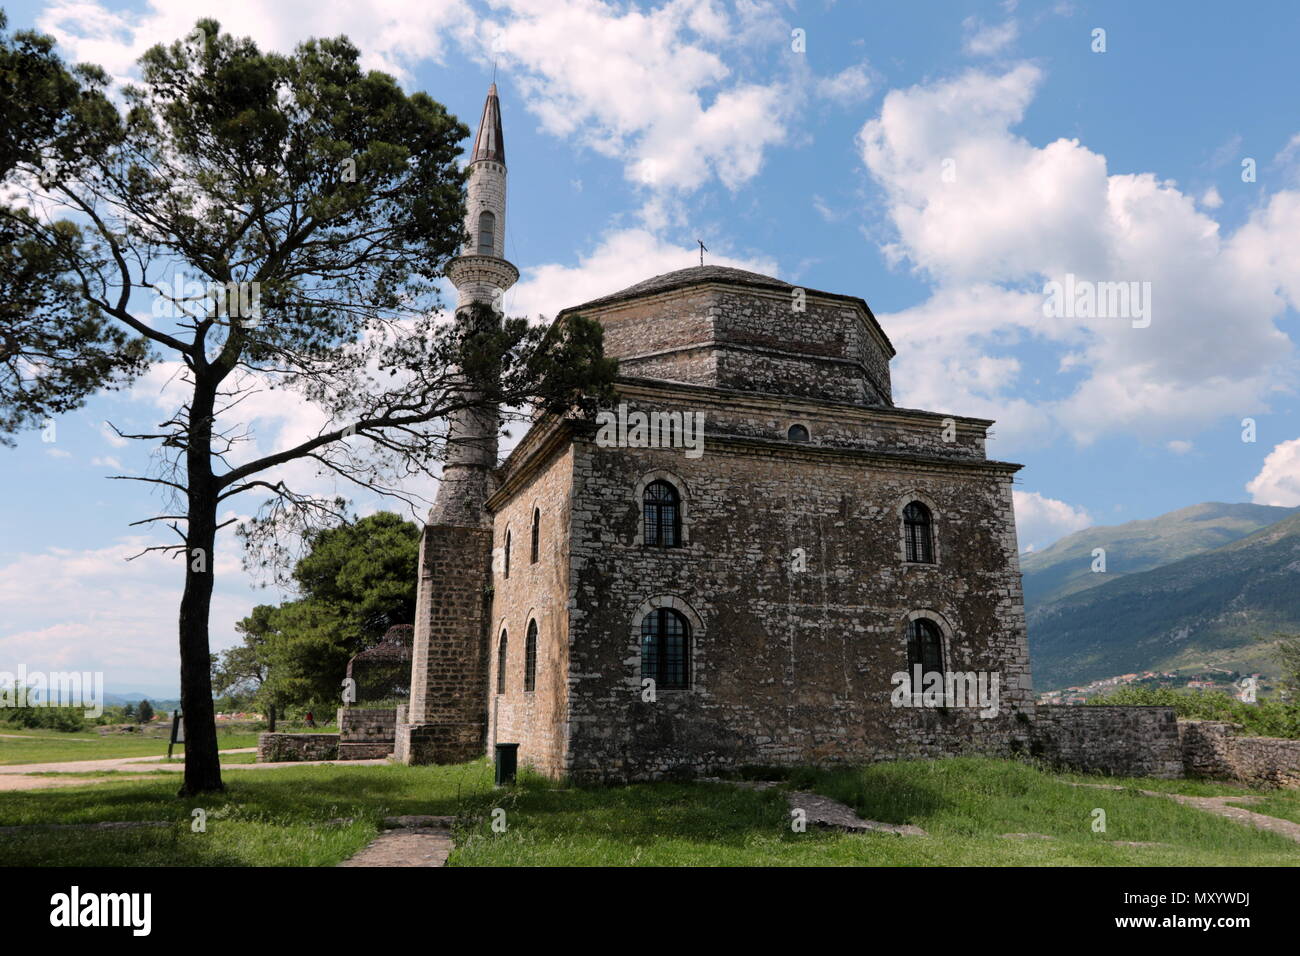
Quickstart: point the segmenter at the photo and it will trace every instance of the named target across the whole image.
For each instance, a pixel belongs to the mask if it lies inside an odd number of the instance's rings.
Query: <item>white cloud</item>
[[[1016,20],[1010,19],[1000,24],[986,25],[974,17],[969,17],[962,23],[965,34],[963,48],[966,53],[973,56],[993,56],[1003,52],[1016,40],[1019,34],[1019,28]]]
[[[713,179],[734,190],[758,174],[767,149],[786,140],[788,122],[803,93],[793,78],[803,66],[803,57],[787,57],[791,80],[754,81],[738,72],[756,49],[768,66],[772,49],[788,53],[788,27],[774,4],[750,1],[729,12],[719,3],[675,0],[645,11],[599,0],[501,0],[483,17],[463,0],[369,0],[321,5],[317,0],[230,0],[216,13],[224,31],[253,37],[264,49],[287,52],[306,37],[348,35],[361,52],[363,67],[388,71],[409,84],[413,66],[426,61],[441,63],[453,47],[486,65],[496,60],[522,93],[523,106],[538,117],[544,130],[623,163],[627,179],[650,193],[641,213],[648,224],[660,226],[676,211],[670,197],[688,194]],[[97,0],[55,0],[38,19],[39,28],[55,36],[71,59],[101,64],[119,81],[132,77],[138,57],[154,43],[176,40],[189,33],[200,15],[189,0],[148,0],[143,10],[113,11]],[[851,68],[826,87],[844,97],[865,94],[866,69]]]
[[[99,429],[100,434],[107,443],[115,448],[122,448],[130,445],[130,440],[116,433],[110,426],[108,422],[105,421],[100,423]]]
[[[1203,193],[1199,200],[1201,205],[1208,209],[1216,209],[1221,207],[1223,202],[1222,197],[1215,186],[1209,186]]]
[[[287,52],[308,37],[332,37],[345,33],[361,51],[361,65],[409,79],[409,69],[422,60],[442,62],[450,39],[469,40],[476,17],[466,3],[456,0],[351,0],[347,3],[321,3],[316,0],[279,0],[271,5],[261,0],[226,0],[218,8],[204,9],[187,0],[149,0],[141,10],[112,10],[96,0],[54,0],[38,18],[38,28],[55,36],[72,60],[99,64],[119,80],[133,75],[135,62],[152,44],[176,41],[192,31],[199,17],[214,16],[227,33],[253,37],[264,50]]]
[[[1277,444],[1266,458],[1260,471],[1245,487],[1250,494],[1252,502],[1257,504],[1290,507],[1300,506],[1300,437]]]
[[[1040,550],[1063,536],[1090,526],[1094,522],[1086,510],[1074,507],[1062,501],[1046,497],[1036,492],[1013,490],[1013,496],[1019,545],[1022,552]]]
[[[1161,441],[1247,407],[1259,407],[1296,372],[1292,342],[1275,324],[1287,305],[1300,301],[1300,192],[1276,192],[1236,234],[1223,237],[1218,224],[1173,184],[1148,173],[1109,174],[1105,157],[1065,138],[1037,147],[1013,132],[1043,79],[1040,69],[1025,63],[1001,73],[970,71],[950,80],[888,93],[878,117],[865,124],[858,138],[866,166],[884,190],[894,238],[882,246],[886,256],[930,279],[937,286],[929,302],[881,320],[891,332],[910,325],[926,348],[899,355],[913,373],[894,376],[907,405],[923,390],[932,407],[960,408],[971,399],[1006,408],[1000,433],[1018,437],[1015,402],[1032,397],[1039,412],[1083,443],[1120,429]],[[1150,282],[1152,307],[1151,326],[1139,329],[1125,319],[1044,318],[1043,281],[1069,275],[1092,281]],[[1062,379],[1035,395],[1004,346],[1030,340],[1056,357]]]
[[[506,309],[508,313],[553,318],[562,308],[579,304],[615,292],[653,276],[698,264],[698,248],[679,246],[665,241],[646,229],[628,229],[608,233],[591,252],[580,257],[577,265],[571,266],[555,263],[525,268],[523,278],[507,295]],[[770,259],[735,257],[719,254],[711,248],[709,259],[710,264],[736,267],[766,274],[775,274],[777,265]]]
[[[1192,442],[1184,440],[1172,440],[1166,443],[1167,449],[1176,454],[1181,455],[1189,453],[1194,447]]]
[[[822,97],[846,104],[856,103],[868,99],[874,91],[875,81],[874,72],[866,62],[853,65],[832,76],[822,78],[817,81],[817,91]]]
[[[750,82],[738,76],[722,57],[731,47],[768,39],[781,22],[762,5],[747,5],[734,22],[717,4],[675,0],[649,12],[590,0],[567,2],[514,0],[499,21],[480,24],[484,45],[502,56],[524,96],[524,105],[539,117],[543,130],[623,162],[628,180],[652,190],[690,192],[714,177],[732,190],[757,175],[767,148],[784,140],[794,94],[787,84]]]
[[[91,459],[92,466],[104,467],[119,471],[123,469],[123,465],[121,464],[120,460],[112,456],[98,456]]]
[[[18,555],[0,570],[0,658],[10,665],[25,664],[29,670],[74,670],[104,671],[106,684],[119,686],[135,682],[175,687],[178,679],[177,614],[184,578],[182,563],[154,554],[127,562],[126,558],[159,541],[143,536],[124,537],[104,548],[80,550],[55,549]],[[220,589],[213,595],[212,649],[228,646],[235,642],[234,623],[249,612],[257,597],[225,583],[238,576],[238,560],[233,545],[218,554],[215,569]]]

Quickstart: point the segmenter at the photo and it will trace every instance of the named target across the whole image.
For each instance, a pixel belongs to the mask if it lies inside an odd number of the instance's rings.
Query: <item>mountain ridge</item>
[[[1037,686],[1046,690],[1128,672],[1191,667],[1218,654],[1221,663],[1268,668],[1268,651],[1254,641],[1278,631],[1300,630],[1300,512],[1284,508],[1288,516],[1230,542],[1145,570],[1124,574],[1034,605],[1029,632],[1030,651]]]

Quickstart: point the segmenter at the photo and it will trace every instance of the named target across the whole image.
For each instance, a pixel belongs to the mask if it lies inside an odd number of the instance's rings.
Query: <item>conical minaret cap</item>
[[[504,143],[499,101],[496,84],[492,83],[489,89],[471,156],[471,162],[490,160],[505,165]]]

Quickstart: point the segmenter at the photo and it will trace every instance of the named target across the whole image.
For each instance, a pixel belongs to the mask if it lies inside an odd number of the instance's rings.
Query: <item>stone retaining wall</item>
[[[340,734],[314,734],[260,733],[257,754],[257,762],[288,762],[339,759]]]
[[[1188,776],[1236,780],[1255,786],[1300,788],[1300,740],[1259,737],[1238,737],[1239,725],[1218,721],[1186,720],[1179,723],[1185,771]]]
[[[1175,778],[1183,776],[1183,759],[1178,724],[1173,708],[1165,706],[1089,706],[1041,705],[1037,708],[1030,752],[1053,764],[1084,772],[1100,772],[1118,776],[1142,776]]]
[[[397,721],[397,708],[344,707],[339,709],[337,718],[342,742],[348,743],[391,743],[395,738],[395,732]]]

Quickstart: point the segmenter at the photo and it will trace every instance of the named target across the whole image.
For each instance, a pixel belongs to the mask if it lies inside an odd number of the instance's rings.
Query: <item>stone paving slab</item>
[[[434,828],[449,829],[455,822],[455,816],[410,815],[388,816],[383,821],[382,825],[384,829],[414,828]]]
[[[806,815],[807,822],[815,825],[844,830],[850,832],[877,832],[905,836],[929,836],[924,830],[912,825],[900,825],[862,819],[848,806],[825,796],[809,792],[793,791],[786,794],[791,810],[802,810]],[[728,782],[735,786],[760,792],[781,787],[780,781],[723,781],[719,778],[709,778],[709,782]]]
[[[383,833],[358,853],[337,866],[344,867],[443,867],[454,845],[448,830],[438,827],[395,828]]]
[[[870,832],[887,833],[900,836],[928,836],[925,831],[913,825],[898,825],[862,819],[848,806],[825,796],[809,792],[792,791],[786,795],[791,809],[800,809],[806,812],[808,822],[816,825],[853,832]]]

